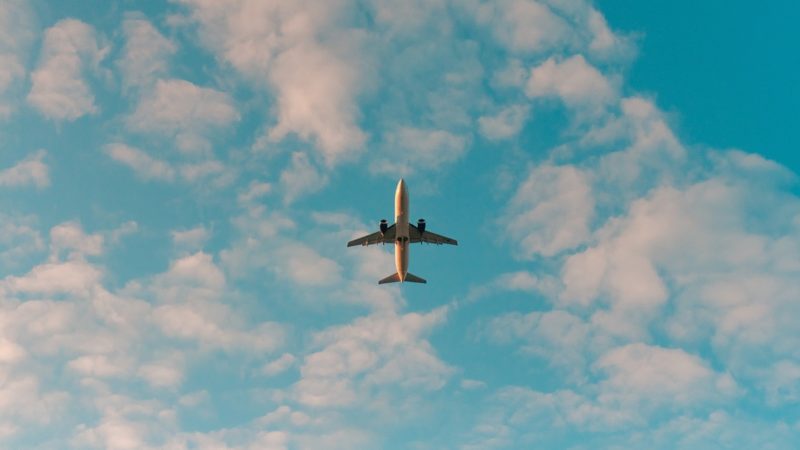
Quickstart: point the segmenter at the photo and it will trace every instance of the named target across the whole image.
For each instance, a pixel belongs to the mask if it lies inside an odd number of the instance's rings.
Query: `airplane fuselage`
[[[409,246],[409,197],[406,185],[403,179],[400,179],[397,186],[395,196],[395,222],[396,226],[395,249],[395,261],[397,273],[400,281],[404,281],[408,272]]]

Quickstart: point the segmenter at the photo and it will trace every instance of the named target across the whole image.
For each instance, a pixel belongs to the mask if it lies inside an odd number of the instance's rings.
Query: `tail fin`
[[[399,275],[395,273],[379,281],[378,284],[382,284],[399,282],[401,281]],[[410,273],[407,273],[404,281],[407,282],[422,283],[426,283],[426,280],[416,276]]]
[[[426,283],[426,280],[422,278],[416,276],[410,273],[407,273],[404,281],[408,282],[421,283]]]

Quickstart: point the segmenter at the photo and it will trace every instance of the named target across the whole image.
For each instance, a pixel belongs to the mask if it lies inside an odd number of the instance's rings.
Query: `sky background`
[[[797,106],[800,32],[792,21],[800,7],[787,1],[756,7],[746,2],[526,0],[184,0],[141,2],[0,0],[0,447],[16,449],[512,449],[527,448],[783,449],[800,447],[800,209]],[[412,246],[409,269],[428,285],[376,285],[395,269],[390,247],[345,248],[347,240],[375,231],[381,218],[392,219],[394,187],[401,176],[408,182],[412,218],[425,217],[431,230],[460,240],[458,247]]]

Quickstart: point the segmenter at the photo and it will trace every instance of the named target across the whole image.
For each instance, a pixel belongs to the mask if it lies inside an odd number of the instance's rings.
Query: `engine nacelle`
[[[388,223],[386,219],[381,219],[379,224],[379,228],[382,235],[383,234],[387,231],[388,227]]]
[[[426,224],[425,219],[421,218],[420,218],[417,223],[417,227],[420,233],[424,233],[425,232]]]

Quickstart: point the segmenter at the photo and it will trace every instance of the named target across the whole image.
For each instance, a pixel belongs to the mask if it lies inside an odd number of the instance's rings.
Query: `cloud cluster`
[[[48,153],[44,150],[38,150],[18,163],[11,167],[0,171],[0,186],[11,187],[18,187],[31,185],[39,189],[45,188],[50,185],[49,168],[44,159]]]
[[[95,104],[94,97],[84,75],[99,71],[99,64],[105,57],[109,49],[100,45],[93,26],[75,19],[64,19],[46,30],[37,69],[31,74],[31,89],[26,100],[43,115],[56,121],[72,121],[85,115],[98,113],[98,109]]]
[[[8,118],[16,105],[15,95],[21,81],[25,76],[27,72],[25,65],[26,56],[35,37],[36,29],[35,20],[28,4],[23,0],[8,0],[0,4],[0,118]]]

